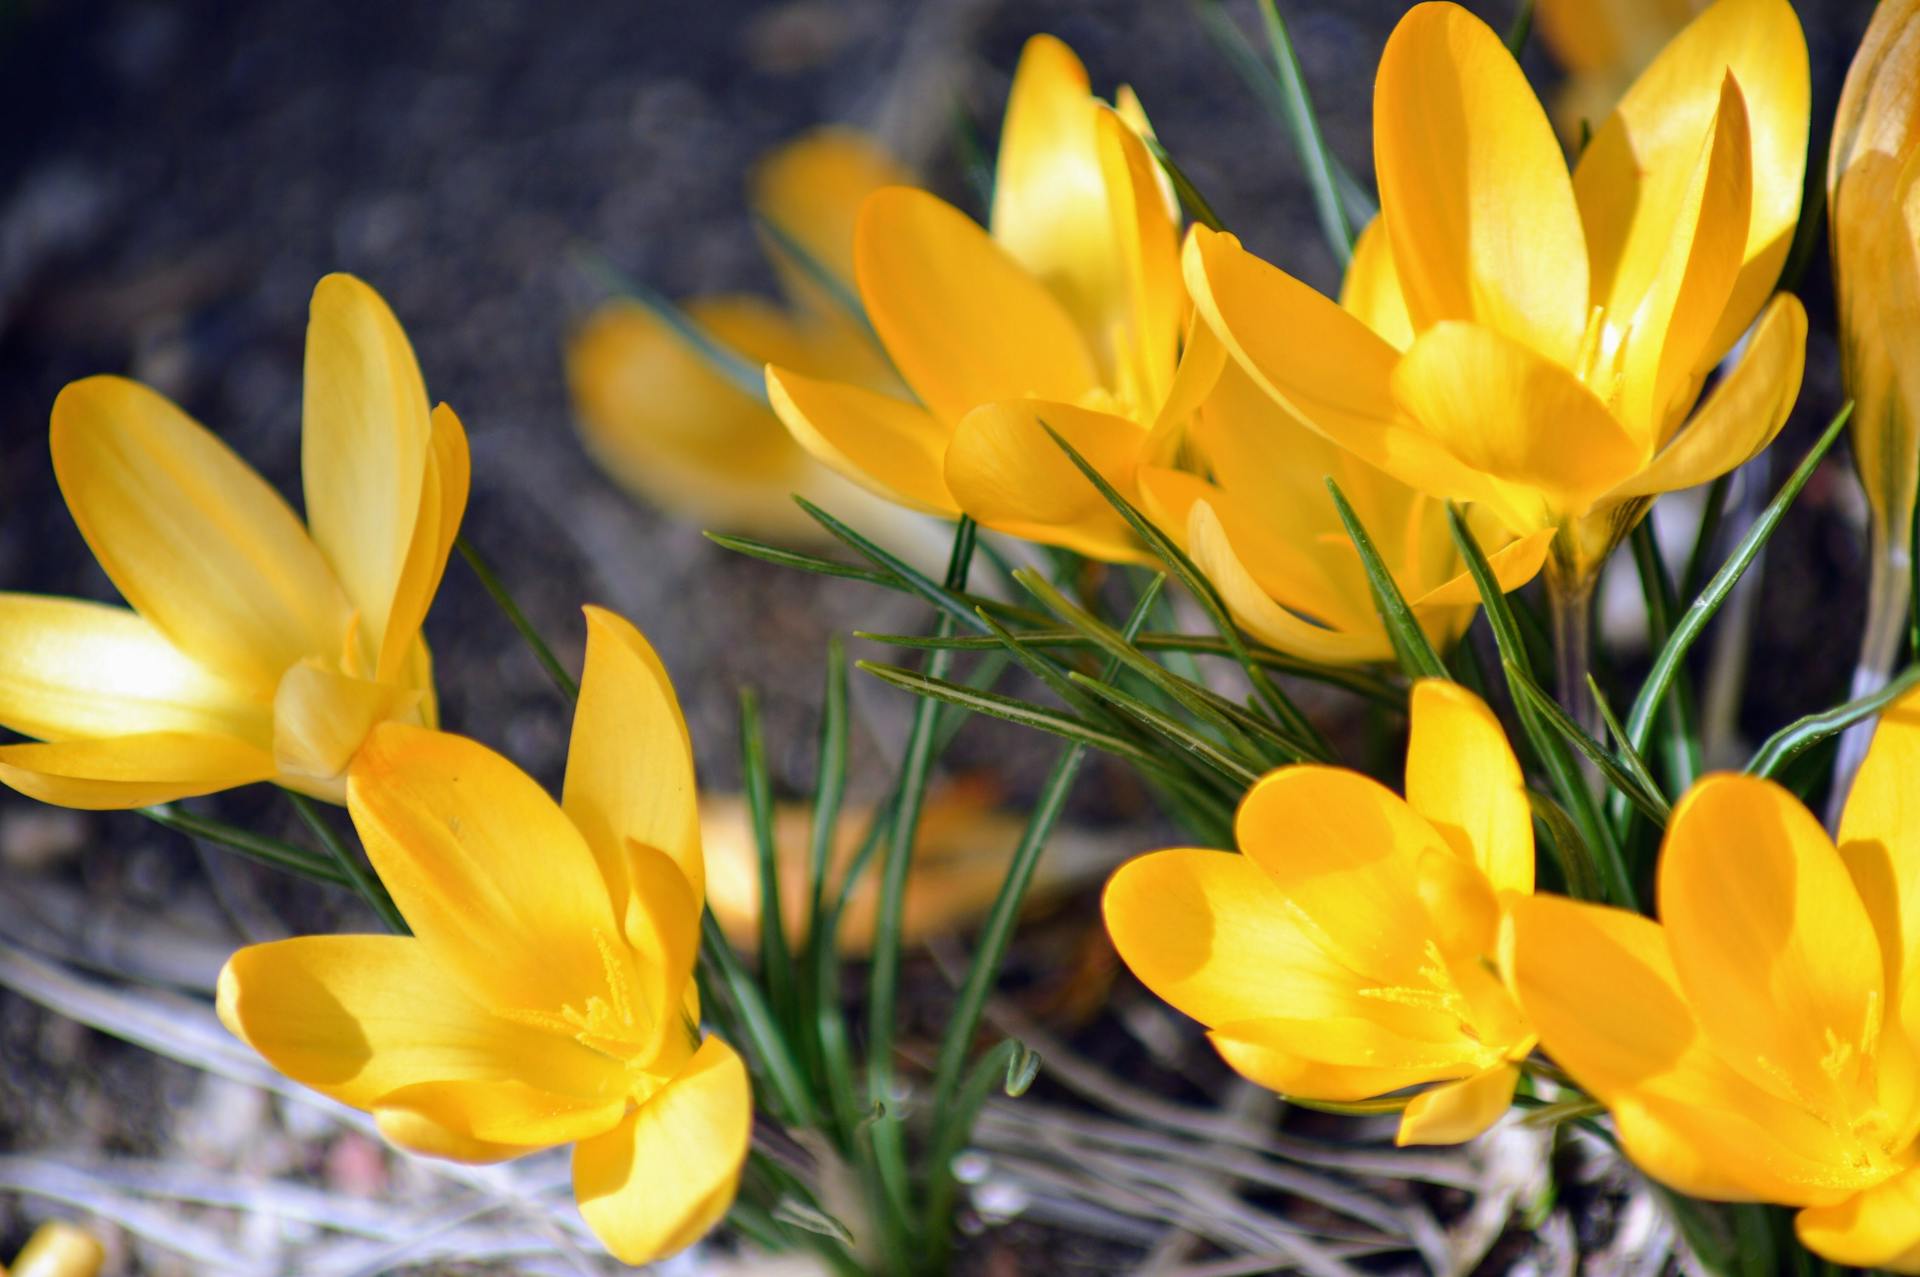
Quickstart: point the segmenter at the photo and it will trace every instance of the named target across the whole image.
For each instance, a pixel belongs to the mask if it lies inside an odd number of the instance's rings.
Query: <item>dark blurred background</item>
[[[1021,42],[1045,29],[1076,47],[1100,91],[1135,85],[1169,149],[1249,247],[1329,292],[1339,282],[1286,136],[1234,77],[1182,0],[703,0],[472,0],[461,4],[0,0],[0,588],[113,597],[58,499],[44,442],[49,404],[64,382],[93,372],[126,372],[173,397],[282,487],[297,494],[301,353],[308,293],[323,272],[352,270],[383,292],[413,339],[432,394],[457,407],[472,438],[475,484],[465,526],[569,662],[580,650],[579,603],[597,601],[631,616],[661,648],[688,710],[705,783],[733,787],[737,686],[762,689],[778,781],[797,791],[811,775],[812,713],[829,633],[919,626],[915,609],[851,583],[826,583],[729,556],[690,527],[638,506],[587,463],[572,428],[560,357],[566,333],[605,292],[572,254],[586,245],[668,294],[773,286],[743,207],[743,173],[754,158],[810,124],[838,121],[873,129],[937,189],[973,211],[954,144],[956,108],[992,140]],[[0,798],[0,898],[44,927],[43,943],[83,949],[122,918],[171,912],[211,918],[237,937],[347,923],[353,907],[188,845],[138,819],[52,812]],[[160,1156],[204,1098],[194,1071],[110,1042],[0,990],[0,1153],[59,1147]],[[1770,555],[1743,726],[1754,736],[1842,696],[1860,609],[1858,503],[1845,470],[1830,466],[1808,491]],[[518,640],[457,561],[429,620],[447,726],[481,736],[552,780],[564,751],[567,716]],[[1368,174],[1371,71],[1401,5],[1391,0],[1283,0],[1331,145],[1357,174]],[[1801,4],[1812,52],[1817,147],[1870,1]],[[1802,407],[1782,447],[1798,450],[1839,402],[1823,249],[1803,284],[1815,320]],[[996,757],[1016,800],[1047,754],[1014,730],[981,723],[963,733],[960,764]],[[862,683],[859,767],[871,791],[904,727],[905,699]],[[1089,820],[1138,820],[1137,795],[1117,770],[1082,785]],[[13,1253],[40,1212],[0,1186],[0,1261]],[[283,818],[264,798],[242,794],[222,804],[234,820]],[[1556,75],[1536,40],[1525,61],[1544,88]],[[1508,0],[1478,0],[1470,6],[1504,30]],[[1253,32],[1253,5],[1234,0],[1229,11]]]

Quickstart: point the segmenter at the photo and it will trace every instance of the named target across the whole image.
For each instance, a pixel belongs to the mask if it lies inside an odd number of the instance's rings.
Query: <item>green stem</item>
[[[393,933],[401,935],[410,934],[410,929],[384,886],[332,827],[314,800],[288,789],[287,796],[305,824],[321,842],[347,881]]]
[[[1849,701],[1869,697],[1882,689],[1908,636],[1911,571],[1906,545],[1875,530],[1866,620],[1849,692]],[[1827,814],[1828,827],[1835,828],[1851,786],[1854,775],[1863,762],[1878,719],[1866,719],[1851,726],[1842,734],[1835,760]]]
[[[454,545],[488,594],[518,632],[553,683],[569,702],[577,701],[579,692],[578,683],[557,658],[493,569],[464,536],[458,536]]]
[[[1561,706],[1589,736],[1599,737],[1604,729],[1588,686],[1588,675],[1591,665],[1592,602],[1595,579],[1589,574],[1573,581],[1550,567],[1547,577],[1556,672],[1556,692]]]
[[[313,880],[350,888],[354,884],[335,862],[296,845],[179,809],[167,803],[135,810],[141,815],[163,827],[193,838],[215,844],[273,868],[302,875]]]

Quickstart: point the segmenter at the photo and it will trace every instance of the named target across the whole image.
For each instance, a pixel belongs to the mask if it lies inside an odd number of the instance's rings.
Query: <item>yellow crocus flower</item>
[[[1316,292],[1243,250],[1232,236],[1195,228],[1185,248],[1185,276],[1196,306],[1254,380],[1307,425],[1406,483],[1438,497],[1475,502],[1518,536],[1554,529],[1549,578],[1563,597],[1583,599],[1601,562],[1659,493],[1702,483],[1750,459],[1777,434],[1798,392],[1804,352],[1805,311],[1789,294],[1768,300],[1798,219],[1808,126],[1808,65],[1802,29],[1786,0],[1720,0],[1670,43],[1593,137],[1572,175],[1539,103],[1498,35],[1455,3],[1418,4],[1398,24],[1381,59],[1374,100],[1374,141],[1385,231],[1374,250],[1388,254],[1409,317],[1404,342],[1382,335]],[[1703,382],[1759,312],[1745,355],[1694,412]]]
[[[560,804],[506,759],[466,738],[393,723],[378,728],[352,764],[346,801],[369,858],[414,934],[303,937],[240,949],[220,973],[218,1010],[226,1026],[292,1079],[374,1116],[388,1139],[414,1152],[468,1162],[497,1161],[572,1142],[574,1187],[585,1221],[622,1262],[643,1263],[689,1245],[721,1219],[733,1199],[750,1138],[751,1098],[743,1062],[723,1040],[700,1034],[694,976],[704,878],[692,758],[686,727],[666,672],[640,632],[616,615],[589,607],[587,654]]]
[[[347,764],[373,726],[389,719],[433,725],[437,711],[421,624],[438,585],[467,500],[469,463],[462,424],[446,404],[431,408],[408,338],[378,294],[358,279],[336,273],[315,286],[307,337],[303,415],[304,526],[280,495],[213,435],[159,393],[123,377],[97,376],[69,384],[50,414],[55,475],[79,530],[130,608],[36,595],[0,594],[0,724],[40,742],[0,747],[0,781],[41,801],[80,808],[130,808],[267,780],[316,797],[341,801]]]
[[[787,433],[762,397],[738,386],[650,309],[634,300],[612,300],[591,315],[567,347],[567,373],[583,439],[594,458],[620,484],[652,504],[718,529],[791,540],[819,540],[823,531],[788,498],[796,492],[865,529],[899,522],[892,508],[813,460]],[[823,127],[782,147],[757,166],[750,181],[751,204],[790,305],[745,293],[690,298],[682,309],[710,339],[756,368],[768,362],[886,394],[900,387],[866,324],[851,310],[853,225],[860,203],[873,191],[913,180],[876,142],[852,129]]]
[[[1461,1142],[1486,1130],[1508,1107],[1534,1035],[1491,963],[1504,910],[1534,889],[1534,849],[1530,809],[1521,772],[1497,719],[1478,698],[1454,684],[1424,679],[1413,688],[1405,800],[1359,772],[1320,766],[1292,766],[1273,771],[1248,792],[1235,821],[1240,852],[1169,849],[1123,865],[1110,882],[1103,901],[1107,928],[1124,962],[1151,991],[1209,1027],[1210,1039],[1231,1067],[1268,1088],[1305,1099],[1351,1102],[1437,1082],[1406,1105],[1397,1138],[1401,1144]]]
[[[105,1263],[105,1249],[96,1238],[77,1226],[56,1220],[40,1225],[14,1260],[12,1270],[0,1265],[0,1277],[40,1277],[96,1277]]]
[[[1366,573],[1324,484],[1335,478],[1430,638],[1445,648],[1469,626],[1480,597],[1464,570],[1449,531],[1445,504],[1409,487],[1300,425],[1231,360],[1226,362],[1184,437],[1187,450],[1209,477],[1165,466],[1141,465],[1137,480],[1147,512],[1193,557],[1241,626],[1267,645],[1323,663],[1391,660],[1393,647],[1373,602]],[[1405,332],[1408,320],[1390,269],[1377,220],[1362,235],[1342,290],[1340,306],[1390,341]],[[1481,511],[1469,510],[1468,519],[1503,587],[1516,588],[1538,573],[1553,533],[1544,530],[1516,540]]]
[[[1053,37],[1035,36],[1026,46],[1013,82],[998,160],[991,235],[954,207],[923,191],[895,187],[868,196],[853,236],[855,273],[866,314],[917,403],[776,363],[768,365],[768,391],[776,412],[804,447],[846,476],[907,507],[951,518],[965,511],[987,526],[1111,560],[1145,557],[1126,524],[1044,433],[1042,423],[1063,435],[1127,495],[1152,430],[1183,425],[1213,374],[1175,380],[1185,305],[1179,278],[1177,230],[1157,166],[1140,138],[1145,116],[1124,92],[1119,112],[1090,95],[1086,70],[1069,49]]]
[[[1864,695],[1882,682],[1903,637],[1909,588],[1909,546],[1920,457],[1920,4],[1912,0],[1883,0],[1876,10],[1848,74],[1836,117],[1828,178],[1830,243],[1839,313],[1843,378],[1856,407],[1849,426],[1853,452],[1871,510],[1873,543],[1869,617],[1861,664],[1872,680],[1855,688]]]
[[[1884,716],[1839,824],[1838,846],[1794,795],[1770,781],[1738,775],[1713,775],[1695,785],[1672,812],[1658,870],[1659,921],[1608,908],[1541,896],[1514,906],[1508,966],[1514,989],[1549,1053],[1578,1083],[1611,1110],[1623,1149],[1649,1175],[1692,1197],[1798,1206],[1797,1232],[1808,1248],[1842,1264],[1920,1274],[1920,847],[1920,814],[1913,802],[1913,777],[1920,772],[1920,696],[1909,694]]]
[[[1577,144],[1583,130],[1604,119],[1634,78],[1691,19],[1705,8],[1705,0],[1539,0],[1534,11],[1536,29],[1567,76],[1554,95],[1554,118],[1564,138]]]

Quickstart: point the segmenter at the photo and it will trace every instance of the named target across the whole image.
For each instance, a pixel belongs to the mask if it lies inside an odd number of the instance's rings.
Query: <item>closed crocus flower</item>
[[[1848,73],[1836,118],[1829,170],[1829,231],[1839,313],[1843,376],[1855,406],[1850,428],[1853,451],[1872,513],[1872,540],[1869,615],[1856,694],[1867,694],[1881,684],[1904,637],[1910,576],[1908,560],[1920,449],[1920,4],[1912,0],[1882,0]]]
[[[96,376],[66,386],[52,407],[51,450],[57,481],[83,537],[130,607],[22,594],[0,595],[0,724],[41,742],[0,747],[0,781],[42,801],[80,808],[128,808],[269,780],[316,797],[340,802],[347,764],[375,724],[391,720],[433,725],[436,711],[428,654],[419,632],[458,528],[468,491],[468,455],[461,423],[444,403],[431,409],[411,347],[389,309],[370,287],[349,275],[329,275],[314,289],[308,330],[303,415],[304,526],[280,495],[214,436],[159,393],[122,377]]]
[[[1145,554],[1122,520],[1046,435],[1042,423],[1065,437],[1124,493],[1133,494],[1134,470],[1157,424],[1164,440],[1192,413],[1192,390],[1175,378],[1184,308],[1174,220],[1156,167],[1137,130],[1146,124],[1132,98],[1122,96],[1131,123],[1089,93],[1087,73],[1068,47],[1048,36],[1029,40],[1014,79],[998,161],[991,235],[954,207],[925,192],[896,187],[868,197],[853,236],[855,275],[867,315],[917,403],[777,363],[767,369],[769,395],[783,422],[816,457],[872,490],[907,507],[949,517],[965,512],[992,528],[1111,559],[1141,558]]]
[[[1185,446],[1206,476],[1168,467],[1142,465],[1137,480],[1146,509],[1195,560],[1240,624],[1265,644],[1307,659],[1325,662],[1360,662],[1392,659],[1393,647],[1372,599],[1369,581],[1324,483],[1330,475],[1337,481],[1430,638],[1444,648],[1466,630],[1480,599],[1449,534],[1446,504],[1409,487],[1299,424],[1230,360],[1188,429]],[[1359,237],[1340,305],[1386,339],[1404,342],[1408,322],[1377,221]],[[1467,517],[1503,586],[1514,589],[1538,573],[1553,533],[1542,530],[1517,540],[1487,514],[1471,509]]]
[[[701,1036],[693,977],[704,880],[690,744],[673,690],[657,657],[636,628],[612,614],[589,607],[587,655],[560,804],[500,755],[462,737],[392,723],[378,729],[351,767],[347,805],[371,861],[412,931],[412,936],[310,936],[250,947],[236,953],[219,977],[219,1012],[226,1026],[292,1079],[375,1116],[388,1139],[415,1152],[467,1162],[497,1161],[572,1142],[575,1193],[588,1224],[618,1259],[640,1264],[684,1247],[715,1225],[730,1206],[749,1144],[750,1084],[739,1056],[719,1038]]]
[[[1107,927],[1123,960],[1150,990],[1208,1027],[1211,1041],[1233,1069],[1276,1092],[1318,1101],[1357,1101],[1431,1083],[1406,1106],[1397,1138],[1402,1144],[1457,1142],[1481,1133],[1506,1111],[1535,1036],[1491,964],[1504,909],[1533,890],[1534,852],[1530,810],[1521,772],[1498,722],[1482,702],[1454,684],[1422,680],[1413,691],[1405,800],[1358,772],[1319,766],[1291,766],[1269,774],[1246,795],[1235,822],[1240,853],[1170,849],[1131,862],[1114,875],[1103,899]]]
[[[1385,48],[1375,88],[1374,138],[1385,241],[1409,320],[1403,341],[1376,331],[1326,298],[1244,251],[1231,236],[1196,228],[1185,248],[1185,275],[1196,305],[1253,379],[1308,426],[1409,485],[1439,497],[1473,502],[1519,536],[1554,529],[1549,575],[1562,597],[1584,599],[1601,562],[1659,493],[1703,483],[1750,459],[1777,434],[1798,392],[1804,350],[1805,312],[1791,295],[1770,296],[1797,221],[1808,129],[1808,72],[1803,33],[1785,0],[1720,0],[1666,47],[1595,134],[1571,175],[1545,114],[1500,38],[1464,8],[1448,3],[1419,4],[1402,19]],[[1758,314],[1745,354],[1695,410],[1703,381]]]
[[[1797,1234],[1810,1249],[1841,1264],[1920,1273],[1920,821],[1913,799],[1913,777],[1920,772],[1920,698],[1909,694],[1883,718],[1841,820],[1837,844],[1792,794],[1768,780],[1725,774],[1701,780],[1672,811],[1658,873],[1659,919],[1542,896],[1515,906],[1508,962],[1514,988],[1553,1060],[1611,1110],[1623,1149],[1649,1175],[1692,1197],[1798,1206]]]
[[[900,520],[893,508],[819,464],[796,444],[759,393],[744,388],[646,305],[617,299],[593,313],[568,345],[566,366],[582,437],[599,463],[624,487],[661,508],[718,529],[791,540],[817,540],[825,534],[789,498],[797,492],[861,527],[898,537]],[[761,162],[751,179],[751,206],[789,302],[785,306],[752,294],[717,294],[687,300],[683,313],[709,339],[754,369],[771,361],[799,372],[883,392],[899,392],[899,383],[857,310],[852,281],[853,226],[861,201],[875,190],[911,179],[874,141],[850,129],[828,128],[805,135]]]

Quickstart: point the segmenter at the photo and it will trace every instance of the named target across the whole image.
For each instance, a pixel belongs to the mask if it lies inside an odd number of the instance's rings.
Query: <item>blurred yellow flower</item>
[[[0,1277],[68,1277],[96,1277],[105,1262],[105,1250],[96,1238],[78,1227],[59,1221],[50,1221],[39,1226],[15,1258],[11,1270],[0,1265]]]
[[[1535,28],[1567,76],[1554,95],[1554,118],[1565,140],[1577,146],[1583,130],[1603,121],[1638,74],[1689,21],[1706,7],[1706,0],[1539,0],[1534,9]]]
[[[1358,772],[1319,766],[1282,767],[1249,790],[1236,819],[1239,854],[1205,850],[1166,850],[1134,860],[1115,874],[1104,896],[1105,921],[1120,956],[1148,989],[1209,1027],[1211,1042],[1236,1071],[1278,1092],[1307,1099],[1352,1102],[1434,1082],[1406,1106],[1397,1138],[1401,1144],[1458,1142],[1480,1134],[1506,1111],[1534,1034],[1491,965],[1504,909],[1534,889],[1534,849],[1530,808],[1519,766],[1496,718],[1480,700],[1457,685],[1426,679],[1413,692],[1405,800]]]
[[[265,780],[317,797],[341,801],[347,764],[373,726],[389,719],[434,725],[437,713],[421,623],[437,588],[467,500],[469,465],[464,431],[446,404],[431,408],[407,337],[379,295],[358,279],[338,274],[322,278],[313,295],[306,350],[303,453],[307,523],[218,439],[159,393],[127,379],[99,375],[67,385],[51,410],[51,448],[57,481],[84,539],[131,608],[23,594],[0,595],[0,724],[42,742],[0,747],[0,782],[46,802],[82,808],[134,807]]]
[[[1874,571],[1868,641],[1883,649],[1865,654],[1882,678],[1904,631],[1916,473],[1920,468],[1920,4],[1912,0],[1885,0],[1877,8],[1846,79],[1837,114],[1828,175],[1830,243],[1839,313],[1843,377],[1855,405],[1850,427],[1853,451],[1871,509]]]
[[[1786,0],[1721,0],[1671,42],[1596,134],[1571,175],[1540,105],[1498,35],[1454,3],[1422,3],[1403,17],[1385,48],[1375,88],[1374,136],[1384,229],[1380,242],[1408,314],[1404,331],[1387,336],[1241,248],[1233,237],[1195,228],[1185,248],[1185,275],[1196,306],[1254,380],[1311,428],[1403,481],[1435,496],[1473,502],[1518,536],[1554,528],[1549,574],[1564,595],[1584,595],[1600,563],[1659,493],[1702,483],[1750,459],[1777,434],[1799,390],[1806,317],[1796,298],[1771,293],[1798,218],[1808,127],[1808,64],[1801,27]],[[1760,320],[1740,361],[1694,413],[1702,383],[1759,312]]]
[[[1158,168],[1140,136],[1147,126],[1137,102],[1123,90],[1117,111],[1091,96],[1085,67],[1061,41],[1038,35],[1027,43],[1013,82],[998,160],[991,235],[950,205],[923,191],[892,187],[867,197],[854,234],[854,267],[864,307],[890,358],[919,403],[774,362],[767,370],[769,396],[782,420],[809,452],[857,482],[906,507],[950,517],[965,511],[989,527],[1108,559],[1140,559],[1146,554],[1125,523],[1043,432],[1042,422],[1066,438],[1125,494],[1134,495],[1134,467],[1183,424],[1214,376],[1206,367],[1175,377],[1186,307],[1179,279],[1176,223]]]
[[[724,1041],[700,1035],[694,973],[704,878],[690,742],[673,690],[658,657],[633,625],[590,607],[587,653],[561,804],[504,758],[466,738],[393,723],[377,729],[351,766],[347,803],[370,859],[413,932],[411,936],[310,936],[241,949],[220,973],[218,1010],[225,1025],[291,1078],[375,1116],[388,1138],[412,1151],[469,1162],[494,1161],[573,1142],[574,1188],[586,1222],[623,1263],[643,1263],[684,1247],[715,1225],[731,1204],[749,1142],[752,1103],[744,1064]]]
[[[1658,869],[1659,922],[1612,909],[1541,896],[1514,906],[1507,970],[1545,1049],[1580,1085],[1611,1109],[1623,1148],[1650,1175],[1689,1196],[1800,1206],[1796,1231],[1809,1249],[1842,1264],[1920,1273],[1920,934],[1920,813],[1913,804],[1913,777],[1920,772],[1920,695],[1908,694],[1884,716],[1840,822],[1838,846],[1797,799],[1770,780],[1720,774],[1700,781],[1673,810]]]
[[[1393,647],[1371,597],[1367,576],[1324,483],[1335,478],[1431,639],[1445,648],[1469,626],[1480,598],[1451,541],[1445,504],[1407,486],[1300,425],[1230,360],[1184,436],[1188,454],[1211,478],[1164,466],[1141,465],[1137,482],[1147,512],[1193,557],[1242,627],[1262,642],[1306,659],[1328,662],[1391,660]],[[1342,291],[1341,306],[1386,339],[1405,341],[1406,317],[1377,220],[1361,235]],[[1515,540],[1485,513],[1470,509],[1467,517],[1503,586],[1515,589],[1538,573],[1553,534],[1545,530]]]
[[[567,347],[568,377],[583,439],[596,460],[628,490],[670,512],[725,531],[815,542],[826,534],[788,498],[797,492],[864,529],[898,521],[890,507],[813,460],[788,435],[761,395],[742,388],[649,308],[633,300],[613,300],[591,315]],[[913,180],[873,140],[848,128],[822,128],[800,137],[761,162],[750,179],[751,201],[764,244],[790,302],[786,307],[747,293],[692,298],[683,305],[686,317],[719,346],[740,356],[753,370],[768,362],[879,392],[897,392],[901,387],[865,322],[854,310],[852,250],[855,217],[863,199],[875,190]]]

